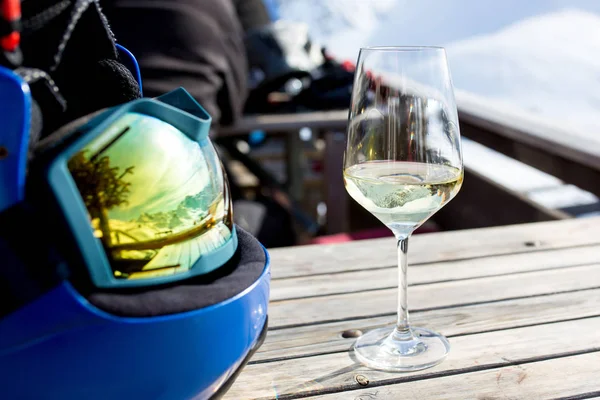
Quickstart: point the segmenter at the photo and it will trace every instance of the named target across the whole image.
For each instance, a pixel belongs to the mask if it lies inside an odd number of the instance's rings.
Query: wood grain
[[[445,309],[411,313],[411,321],[416,326],[424,326],[451,336],[455,336],[543,323],[556,322],[564,320],[596,316],[600,315],[600,289],[549,295]],[[374,328],[393,323],[396,317],[390,316],[360,319],[270,331],[265,342],[253,357],[250,363],[263,362],[269,360],[345,351],[351,348],[355,338],[343,338],[342,333],[348,330],[357,330],[366,332]]]
[[[537,150],[542,154],[573,161],[586,167],[600,171],[600,142],[589,135],[583,135],[557,128],[556,125],[542,119],[532,117],[531,113],[505,112],[495,107],[485,106],[480,102],[465,98],[459,102],[459,117],[461,132],[464,136],[471,137],[469,127],[517,144],[526,145]]]
[[[347,257],[344,245],[315,247],[315,251],[321,251],[319,262],[332,268],[333,272],[317,273],[311,264],[306,272],[295,274],[292,255],[296,254],[311,263],[311,258],[298,252],[299,247],[287,254],[281,250],[281,255],[289,258],[291,276],[272,280],[274,299],[269,310],[271,328],[265,343],[247,366],[227,395],[227,399],[287,399],[320,396],[324,399],[385,399],[415,398],[503,398],[503,391],[510,398],[590,398],[599,392],[600,360],[588,358],[600,350],[600,245],[597,240],[600,218],[594,218],[422,236],[421,263],[413,264],[409,272],[412,282],[409,292],[409,304],[413,323],[438,330],[449,337],[452,347],[449,357],[439,366],[419,372],[394,374],[369,369],[356,362],[350,349],[355,339],[341,337],[343,331],[353,329],[365,331],[394,321],[397,289],[385,289],[395,285],[395,268],[388,264],[372,265],[385,260],[372,245],[391,241],[379,240],[353,243],[359,257],[344,266],[337,265],[340,258]],[[536,372],[539,365],[554,365],[561,374]],[[534,368],[530,376],[509,374],[515,370]],[[369,382],[366,388],[358,384],[356,378],[360,373]],[[392,246],[391,258],[395,263],[395,250]],[[582,369],[587,376],[577,376]],[[406,386],[415,387],[405,393]]]
[[[549,208],[532,200],[525,195],[514,190],[478,172],[476,164],[474,168],[465,163],[465,176],[463,184],[456,198],[437,212],[433,218],[445,230],[467,229],[514,224],[556,220],[570,218],[570,215],[562,211]]]
[[[518,400],[567,398],[583,393],[598,393],[600,389],[600,367],[600,352],[593,353],[523,364],[512,365],[500,368],[428,380],[416,381],[329,395],[310,397],[310,399],[335,400],[350,400],[430,399],[439,398],[450,400],[476,399],[481,400],[512,399]],[[587,399],[597,397],[581,397]]]
[[[327,208],[327,217],[326,224],[327,234],[336,234],[342,232],[348,232],[350,223],[349,222],[350,217],[349,212],[349,204],[351,200],[344,186],[343,177],[343,163],[346,137],[345,133],[331,131],[324,134],[326,143],[324,161],[325,196]]]
[[[593,263],[600,260],[600,245],[593,246],[552,250],[539,252],[519,253],[493,257],[451,261],[417,265],[412,265],[408,270],[409,285],[466,279],[522,272],[556,268]],[[367,269],[360,271],[340,272],[333,274],[323,274],[280,279],[273,282],[271,290],[271,301],[285,300],[304,297],[343,293],[395,287],[397,283],[397,267],[393,264],[389,268],[375,269]],[[395,258],[389,262],[396,262]]]
[[[409,246],[409,261],[410,265],[504,255],[595,244],[600,244],[600,217],[585,218],[498,227],[415,235],[411,238]],[[393,238],[349,242],[332,245],[311,245],[269,250],[272,261],[272,278],[277,279],[289,277],[352,271],[393,266],[396,261],[396,244]]]
[[[409,310],[420,310],[447,307],[538,295],[600,287],[600,264],[591,265],[571,268],[529,272],[504,276],[488,277],[415,286],[409,289]],[[353,318],[361,318],[394,313],[396,308],[397,288],[327,296],[275,302],[269,305],[270,327],[292,326]]]
[[[487,110],[478,105],[469,109],[462,108],[460,112],[460,123],[461,133],[465,136],[506,155],[597,195],[600,195],[600,186],[596,185],[600,178],[600,141],[594,140],[568,132],[558,130],[553,126],[543,126],[539,123],[533,124],[518,116],[499,113],[497,109]]]
[[[290,394],[317,394],[334,391],[341,392],[345,390],[362,388],[356,381],[356,375],[360,374],[367,378],[371,385],[379,385],[428,378],[450,374],[467,372],[509,366],[515,368],[514,364],[534,361],[540,358],[549,358],[576,352],[600,350],[600,317],[581,320],[563,322],[456,337],[450,340],[452,348],[447,358],[442,364],[426,370],[400,374],[371,370],[356,362],[351,352],[339,353],[260,364],[248,365],[226,396],[229,399],[281,399]],[[597,388],[600,382],[597,378],[600,372],[600,356],[591,357],[589,364],[583,360],[578,360],[565,369],[560,368],[562,374],[568,374],[572,371],[586,370],[590,373],[589,378]],[[422,386],[436,385],[436,379],[430,380]],[[471,393],[484,384],[470,386]],[[577,390],[584,391],[591,387],[581,385]],[[348,398],[349,393],[345,393],[334,398]],[[398,396],[378,397],[392,400]],[[447,391],[452,393],[451,386],[445,385]]]

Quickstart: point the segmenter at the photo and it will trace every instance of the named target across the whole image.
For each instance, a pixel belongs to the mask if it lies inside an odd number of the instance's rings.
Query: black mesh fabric
[[[236,227],[239,242],[237,251],[229,262],[212,273],[165,286],[156,286],[139,289],[128,289],[124,291],[94,291],[86,294],[87,299],[95,306],[105,311],[115,315],[127,317],[145,317],[172,314],[198,309],[219,303],[240,293],[253,284],[261,275],[265,267],[266,256],[262,247],[257,239],[239,227]]]
[[[43,79],[34,76],[31,80],[40,82],[32,87],[32,94],[39,108],[41,118],[36,126],[38,130],[37,135],[32,135],[32,139],[43,138],[70,121],[100,109],[124,103],[140,97],[140,89],[132,74],[120,62],[114,38],[97,0],[38,0],[22,2],[22,23],[23,27],[20,44],[23,55],[23,66],[17,70],[32,70],[36,74],[45,73]],[[35,140],[30,140],[31,146],[35,145]]]

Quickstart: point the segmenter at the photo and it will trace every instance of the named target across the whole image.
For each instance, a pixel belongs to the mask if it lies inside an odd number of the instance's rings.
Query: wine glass
[[[344,156],[344,183],[350,196],[387,226],[395,235],[398,245],[399,284],[397,322],[395,327],[384,327],[370,331],[358,338],[354,345],[355,356],[364,364],[375,369],[397,371],[412,371],[427,368],[440,363],[448,353],[450,346],[446,338],[440,334],[427,329],[414,327],[409,324],[407,301],[407,258],[408,240],[412,232],[452,199],[460,189],[464,175],[457,110],[445,50],[439,47],[370,47],[360,49],[355,75],[348,127],[347,144]]]

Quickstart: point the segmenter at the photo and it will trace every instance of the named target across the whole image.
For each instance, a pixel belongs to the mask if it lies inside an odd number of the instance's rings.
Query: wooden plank
[[[290,394],[318,394],[330,391],[340,392],[350,389],[363,388],[356,382],[356,375],[363,375],[372,386],[457,373],[495,368],[526,362],[531,362],[544,357],[553,357],[566,354],[600,349],[600,317],[581,320],[555,323],[457,337],[450,339],[451,349],[446,361],[435,367],[421,371],[398,374],[368,369],[354,359],[352,352],[339,353],[259,364],[248,365],[230,390],[226,398],[236,399],[245,398],[274,398],[281,399]],[[600,353],[594,363],[587,364],[581,359],[577,365],[584,366],[597,377],[600,371]],[[595,385],[600,385],[599,379],[593,379]],[[430,379],[424,386],[436,381]],[[451,386],[446,386],[446,391],[450,392]],[[386,399],[399,398],[393,396]]]
[[[179,265],[179,257],[181,253],[181,242],[176,244],[170,245],[161,248],[157,255],[147,264],[143,268],[143,270],[151,270],[156,268],[169,267],[175,266]]]
[[[519,193],[488,178],[469,167],[465,167],[465,177],[463,185],[457,197],[436,213],[433,218],[441,226],[446,230],[467,229],[525,223],[558,220],[572,217],[561,210],[553,210],[535,202],[524,195]]]
[[[189,243],[190,259],[194,264],[201,256],[199,244],[194,240],[190,240]]]
[[[555,400],[596,400],[600,399],[600,392],[596,391],[591,393],[586,393],[582,395],[577,395],[566,397],[559,398],[555,398]]]
[[[600,289],[595,289],[496,302],[411,313],[411,321],[416,326],[425,326],[449,336],[462,335],[529,325],[596,316],[600,315]],[[366,332],[372,329],[394,323],[394,316],[389,315],[380,317],[348,320],[337,322],[275,330],[270,331],[265,342],[253,357],[251,363],[282,358],[294,358],[310,355],[330,353],[349,350],[355,338],[343,338],[342,333],[348,331],[357,331]]]
[[[240,120],[236,125],[229,127],[223,127],[219,129],[219,136],[232,136],[245,134],[258,129],[268,133],[287,131],[296,131],[304,127],[325,130],[329,129],[336,130],[345,130],[347,125],[348,117],[348,110],[313,112],[301,113],[248,116]]]
[[[200,254],[208,254],[214,250],[214,249],[219,247],[225,242],[223,233],[222,231],[223,229],[227,230],[229,229],[221,225],[218,229],[213,229],[194,239],[199,246]]]
[[[511,254],[594,244],[600,244],[600,217],[585,218],[487,228],[416,235],[410,239],[409,250],[409,264],[414,265],[427,263]],[[386,267],[395,264],[396,254],[395,238],[358,241],[332,245],[311,245],[269,250],[271,256],[273,279],[312,274],[321,274]]]
[[[466,137],[565,181],[600,196],[600,186],[596,184],[600,179],[600,141],[595,141],[547,126],[529,123],[512,115],[501,114],[497,109],[492,112],[487,112],[479,107],[467,110],[464,106],[459,113],[461,133]]]
[[[343,179],[343,156],[345,149],[345,134],[331,131],[324,134],[326,143],[324,161],[324,171],[326,186],[325,194],[327,209],[327,216],[326,229],[328,234],[334,234],[342,232],[347,232],[349,228],[349,204],[352,200],[345,189]]]
[[[580,160],[564,158],[553,154],[549,154],[535,146],[520,143],[516,143],[512,140],[498,136],[494,133],[486,132],[473,127],[469,128],[461,124],[461,129],[467,137],[483,145],[493,149],[542,171],[552,175],[563,181],[600,196],[600,187],[596,184],[600,179],[600,172],[580,164]]]
[[[534,120],[531,114],[518,115],[516,111],[505,112],[497,108],[485,107],[479,102],[475,103],[466,101],[462,101],[459,108],[459,120],[461,124],[461,133],[469,138],[469,135],[463,130],[463,126],[475,127],[482,131],[486,131],[504,139],[538,149],[543,153],[556,157],[574,161],[583,166],[600,171],[600,141],[593,139],[591,134],[585,136],[557,128],[555,124],[539,119]]]
[[[409,306],[411,310],[421,310],[487,302],[491,301],[600,287],[600,264],[585,266],[515,274],[504,276],[488,277],[415,286],[409,289]],[[397,289],[387,289],[326,296],[322,297],[280,301],[273,302],[269,305],[270,327],[295,326],[305,324],[315,324],[321,322],[375,316],[394,313],[396,309]]]
[[[517,272],[523,272],[572,266],[595,263],[600,261],[600,245],[592,245],[587,247],[569,248],[530,253],[520,253],[486,258],[485,261],[479,258],[475,259],[460,260],[410,266],[408,270],[409,285],[421,284],[499,275],[505,275]],[[313,275],[302,277],[293,277],[274,281],[271,288],[270,297],[272,301],[324,295],[346,293],[376,289],[391,288],[397,286],[397,266],[393,265],[396,259],[389,259],[391,266],[386,268]]]
[[[530,363],[518,364],[494,369],[427,380],[416,381],[335,394],[310,397],[310,399],[332,400],[339,399],[372,400],[405,399],[434,399],[461,400],[469,398],[476,398],[482,400],[505,399],[589,399],[588,394],[597,395],[600,391],[599,369],[600,359],[600,352],[591,353]]]
[[[296,201],[301,201],[303,198],[303,177],[305,174],[304,170],[306,166],[306,160],[303,154],[303,149],[304,145],[297,132],[295,132],[286,136],[286,167],[287,187],[289,195]]]
[[[188,269],[192,266],[194,261],[191,257],[191,250],[192,240],[186,240],[180,244],[180,253],[178,258],[178,262],[181,267]]]
[[[463,138],[462,144],[465,166],[472,166],[481,174],[504,186],[508,187],[519,193],[527,194],[531,191],[538,190],[542,190],[564,186],[564,182],[559,179],[519,161],[515,160],[467,138]]]

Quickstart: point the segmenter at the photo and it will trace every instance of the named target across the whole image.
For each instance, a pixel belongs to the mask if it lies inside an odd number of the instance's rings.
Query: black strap
[[[51,121],[53,116],[57,115],[61,115],[66,111],[67,107],[66,101],[60,92],[54,81],[50,75],[44,71],[34,68],[19,67],[13,71],[22,78],[29,86],[32,96],[32,116],[30,123],[29,148],[33,150],[41,137],[44,126],[44,120]]]
[[[0,37],[1,37],[5,36],[14,32],[20,32],[21,30],[21,22],[20,20],[8,21],[2,18],[1,20],[0,18]]]

